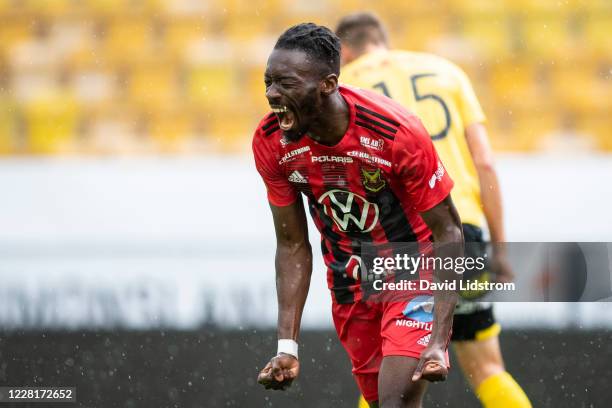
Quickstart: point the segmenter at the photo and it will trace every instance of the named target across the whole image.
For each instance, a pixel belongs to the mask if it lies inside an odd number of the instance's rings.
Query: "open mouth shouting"
[[[284,105],[270,105],[273,112],[277,117],[279,124],[280,128],[285,132],[290,131],[293,127],[296,121],[294,112]]]

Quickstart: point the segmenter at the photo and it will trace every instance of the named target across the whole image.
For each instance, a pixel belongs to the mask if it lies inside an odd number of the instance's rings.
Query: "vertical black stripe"
[[[379,221],[387,237],[390,242],[414,242],[418,239],[405,213],[400,201],[388,185],[378,193],[367,192],[366,197],[369,202],[376,203],[379,207],[380,214]]]
[[[368,192],[366,196],[369,202],[376,203],[379,207],[380,215],[379,220],[387,238],[390,243],[408,242],[417,242],[417,237],[405,213],[399,200],[388,185],[381,192],[377,193]],[[402,255],[406,252],[413,253],[418,248],[414,244],[402,249],[397,245],[392,245],[393,251],[393,256]],[[409,277],[416,278],[417,275],[408,275],[402,274],[402,276],[395,275],[394,280]]]
[[[347,304],[354,303],[354,293],[347,288],[357,283],[347,275],[345,266],[349,260],[352,253],[347,253],[340,248],[340,243],[342,236],[333,230],[334,221],[324,213],[323,205],[318,203],[313,197],[309,199],[309,209],[313,218],[317,218],[322,225],[321,240],[322,253],[328,253],[327,245],[331,250],[333,260],[326,266],[331,270],[333,283],[332,290],[335,301],[340,304]]]

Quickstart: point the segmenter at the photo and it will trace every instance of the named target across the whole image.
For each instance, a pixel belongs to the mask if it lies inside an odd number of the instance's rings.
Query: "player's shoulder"
[[[417,70],[425,70],[442,75],[455,76],[465,74],[462,68],[452,61],[444,57],[433,54],[421,52],[398,50],[393,50],[391,53],[392,58],[396,64],[402,65],[413,68]]]
[[[265,147],[268,149],[272,149],[281,145],[282,134],[276,115],[270,111],[259,122],[254,133],[253,140],[253,147]]]
[[[260,120],[256,128],[255,137],[268,138],[280,132],[280,126],[276,116],[273,112],[269,112]]]
[[[410,133],[414,130],[415,124],[421,123],[418,118],[413,112],[408,110],[397,102],[379,93],[366,89],[344,85],[339,88],[342,95],[349,98],[355,109],[355,124],[381,134],[389,139],[393,140],[399,135],[407,132]]]
[[[429,66],[438,66],[442,68],[455,68],[456,64],[444,57],[434,54],[422,52],[401,50],[392,50],[390,52],[394,59],[401,61],[401,60],[408,61],[416,61],[422,64],[425,64]]]

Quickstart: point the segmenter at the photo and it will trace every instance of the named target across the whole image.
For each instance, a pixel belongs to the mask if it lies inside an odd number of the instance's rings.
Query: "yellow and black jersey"
[[[395,100],[412,111],[419,117],[430,134],[440,157],[455,183],[452,194],[453,200],[464,223],[481,226],[484,218],[481,204],[479,183],[477,175],[464,133],[466,126],[485,120],[485,116],[475,94],[468,78],[461,69],[449,61],[431,54],[402,51],[385,51],[366,54],[342,68],[340,81],[347,84],[378,91]]]

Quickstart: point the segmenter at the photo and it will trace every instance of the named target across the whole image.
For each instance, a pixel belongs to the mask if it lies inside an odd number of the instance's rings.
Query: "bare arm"
[[[491,262],[491,269],[496,275],[496,281],[507,282],[512,281],[514,277],[512,269],[506,257],[505,238],[505,233],[503,219],[503,208],[500,187],[494,164],[493,155],[485,126],[480,123],[475,123],[465,128],[465,135],[472,158],[476,168],[480,184],[481,200],[491,239],[493,252]]]
[[[444,380],[448,373],[445,355],[452,327],[453,317],[457,300],[457,293],[453,290],[435,289],[434,294],[434,317],[431,337],[427,348],[422,352],[419,363],[411,380],[416,381],[422,378],[431,381],[437,381]],[[449,194],[440,204],[421,214],[424,220],[432,231],[436,247],[435,256],[441,258],[462,256],[462,248],[463,237],[460,219]],[[435,276],[441,281],[451,282],[458,280],[455,271],[435,270]],[[439,245],[447,243],[451,245]]]
[[[428,211],[421,214],[424,220],[432,231],[434,242],[438,244],[437,247],[436,256],[444,258],[462,256],[462,249],[463,235],[459,216],[449,195],[439,204]],[[457,293],[453,290],[438,290],[434,292],[435,305],[434,310],[434,322],[430,344],[446,348],[452,326],[453,316],[457,300]],[[456,280],[456,275],[454,271],[446,271],[449,273],[444,273],[444,271],[436,271],[436,275],[442,280]],[[445,243],[452,244],[445,246],[439,246]]]
[[[278,339],[297,339],[299,332],[302,313],[309,289],[312,267],[312,252],[308,239],[307,222],[302,200],[298,199],[294,204],[284,207],[271,206],[277,241],[275,264],[276,268],[276,281],[278,304]]]
[[[302,314],[309,288],[312,269],[312,254],[308,236],[306,217],[302,200],[298,199],[292,205],[281,207],[271,205],[277,241],[275,264],[276,268],[276,281],[278,305],[278,321],[277,325],[278,339],[297,341],[299,333]],[[257,381],[267,389],[283,390],[290,386],[299,374],[299,363],[297,358],[293,355],[280,352],[269,361],[261,371]]]
[[[465,135],[467,142],[478,176],[480,183],[481,199],[492,242],[505,242],[505,234],[503,222],[503,209],[500,188],[496,171],[494,165],[493,155],[485,126],[481,123],[475,123],[468,126],[465,130]]]

